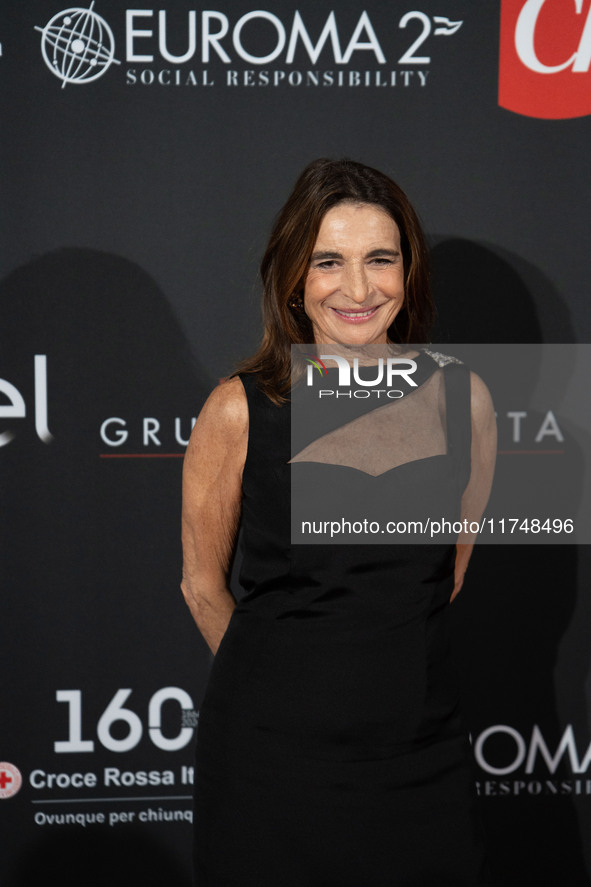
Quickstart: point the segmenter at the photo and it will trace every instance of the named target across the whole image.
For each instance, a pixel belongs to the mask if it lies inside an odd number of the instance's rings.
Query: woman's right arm
[[[184,461],[182,523],[183,564],[182,592],[200,631],[214,655],[227,627],[236,602],[229,588],[229,574],[239,523],[242,492],[242,476],[248,441],[248,407],[242,382],[236,377],[220,383],[208,398],[193,429]]]

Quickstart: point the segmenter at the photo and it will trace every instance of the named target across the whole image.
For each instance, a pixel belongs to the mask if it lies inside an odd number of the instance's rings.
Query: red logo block
[[[501,20],[499,74],[499,106],[525,116],[548,119],[562,119],[591,115],[591,0],[501,0]]]

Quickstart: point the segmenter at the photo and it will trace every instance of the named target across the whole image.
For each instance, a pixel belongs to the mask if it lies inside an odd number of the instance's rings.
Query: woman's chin
[[[340,338],[333,340],[337,343],[351,345],[375,345],[387,343],[387,330],[377,330],[365,329],[360,326],[353,327],[349,326],[338,333]]]

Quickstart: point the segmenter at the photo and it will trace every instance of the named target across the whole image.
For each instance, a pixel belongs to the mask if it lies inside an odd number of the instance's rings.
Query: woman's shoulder
[[[210,397],[220,409],[229,415],[243,412],[246,406],[246,396],[244,383],[240,375],[236,374],[225,378],[222,378],[210,394]]]
[[[496,424],[494,408],[492,397],[487,385],[480,376],[473,371],[470,371],[470,390],[471,394],[470,401],[473,420],[480,423]]]
[[[207,399],[199,416],[198,423],[202,429],[214,429],[216,437],[225,436],[229,439],[234,440],[248,431],[248,405],[244,387],[239,376],[234,376],[220,380]]]

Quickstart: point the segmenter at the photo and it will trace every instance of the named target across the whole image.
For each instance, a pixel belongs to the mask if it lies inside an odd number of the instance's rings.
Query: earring
[[[299,311],[303,310],[304,305],[303,300],[301,295],[294,293],[290,298],[287,303],[290,308],[295,311]]]

